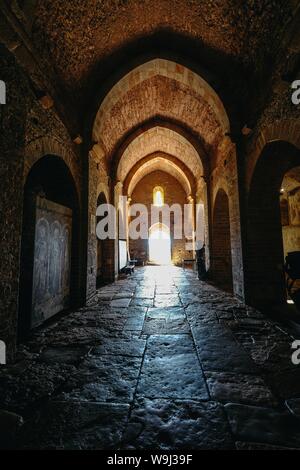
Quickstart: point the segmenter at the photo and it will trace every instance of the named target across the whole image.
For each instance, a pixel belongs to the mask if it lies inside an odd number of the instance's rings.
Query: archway
[[[30,329],[39,325],[54,315],[61,311],[77,305],[79,298],[79,265],[80,261],[79,240],[79,207],[78,198],[74,182],[68,167],[60,157],[49,155],[42,158],[35,163],[28,174],[24,189],[23,219],[21,253],[18,335],[20,339],[26,336]]]
[[[283,268],[284,254],[283,232],[285,228],[281,225],[286,225],[286,221],[282,223],[283,215],[286,219],[286,204],[283,200],[285,195],[285,189],[289,192],[288,187],[284,188],[284,178],[294,168],[300,165],[300,151],[294,145],[281,141],[277,141],[266,145],[256,165],[250,188],[248,207],[247,242],[248,246],[246,280],[246,298],[249,303],[261,308],[272,305],[277,306],[286,302],[285,276]],[[285,213],[281,213],[281,207],[285,209]]]
[[[152,226],[149,230],[149,262],[160,265],[166,265],[171,264],[171,242],[170,231],[168,227],[163,224],[157,223]]]
[[[160,152],[157,154],[149,155],[144,162],[138,164],[133,167],[126,177],[124,184],[124,187],[130,197],[141,178],[154,171],[164,171],[174,177],[186,192],[187,196],[191,194],[195,186],[195,179],[192,173],[182,164],[180,167],[178,162],[175,158],[171,159],[167,154]]]
[[[219,189],[215,199],[213,214],[212,237],[212,255],[211,264],[212,278],[219,286],[226,290],[232,291],[233,289],[232,269],[231,246],[230,223],[229,206],[229,202],[227,194],[223,189]]]
[[[124,76],[111,88],[100,105],[93,124],[92,141],[100,143],[105,150],[106,156],[109,162],[124,140],[124,136],[128,136],[141,125],[145,124],[158,116],[166,122],[179,124],[181,128],[189,131],[201,145],[204,153],[208,155],[216,150],[223,141],[225,136],[230,130],[230,123],[225,109],[222,102],[212,87],[196,73],[178,63],[163,59],[157,58],[146,62],[132,70]]]

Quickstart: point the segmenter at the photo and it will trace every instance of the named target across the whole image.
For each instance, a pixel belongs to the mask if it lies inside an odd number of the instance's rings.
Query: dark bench
[[[129,264],[127,264],[123,269],[122,267],[122,272],[126,273],[124,274],[129,274],[131,275],[134,271],[135,265]]]
[[[131,275],[134,271],[135,265],[136,267],[137,260],[131,260],[129,259],[126,266],[123,268],[122,268],[121,272]]]

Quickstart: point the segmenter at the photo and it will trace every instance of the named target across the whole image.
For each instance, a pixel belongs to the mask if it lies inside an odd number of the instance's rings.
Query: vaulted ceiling
[[[259,93],[259,89],[267,79],[266,73],[274,62],[286,25],[289,21],[298,0],[213,0],[88,0],[67,2],[63,0],[37,0],[32,27],[33,42],[42,56],[46,51],[57,75],[60,86],[82,111],[89,109],[100,84],[109,89],[113,82],[113,74],[119,79],[118,73],[124,74],[140,54],[149,54],[153,57],[166,55],[170,58],[183,57],[212,74],[211,79],[224,95],[223,102],[229,95],[233,103],[227,105],[239,108],[237,113],[244,114],[243,106],[250,108],[255,100],[250,99],[253,93]],[[250,91],[247,87],[255,83]]]
[[[106,95],[121,78],[138,66],[154,58],[164,58],[186,66],[205,79],[219,95],[227,111],[233,132],[245,124],[254,125],[267,94],[270,75],[283,46],[283,39],[299,5],[299,0],[105,0],[5,0],[5,14],[11,22],[11,12],[15,14],[14,29],[25,42],[30,54],[37,52],[36,59],[45,76],[49,78],[47,87],[59,108],[63,108],[60,101],[65,104],[65,110],[60,110],[69,120],[72,133],[81,132],[83,127],[91,131],[95,115]],[[19,28],[21,24],[26,29],[27,39]]]
[[[235,0],[114,0],[76,0],[69,2],[62,0],[41,0],[36,2],[33,30],[35,42],[41,53],[45,53],[46,46],[61,82],[70,90],[78,89],[87,80],[97,64],[124,45],[145,36],[151,35],[157,31],[165,29],[197,40],[208,48],[219,51],[225,56],[235,58],[239,62],[247,65],[258,64],[259,60],[274,56],[282,30],[289,17],[294,2],[285,0],[251,0],[247,1]]]
[[[120,157],[117,169],[117,180],[124,182],[131,170],[140,162],[149,156],[161,151],[166,155],[171,156],[187,168],[191,175],[198,180],[203,176],[203,167],[200,156],[190,142],[179,134],[169,129],[157,126],[151,128],[138,136],[128,145]]]

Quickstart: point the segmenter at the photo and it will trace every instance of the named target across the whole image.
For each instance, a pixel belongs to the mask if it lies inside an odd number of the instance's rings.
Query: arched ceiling
[[[298,22],[294,23],[300,0],[216,0],[113,0],[15,0],[2,2],[0,8],[6,19],[1,25],[1,38],[32,77],[38,93],[48,93],[73,138],[90,140],[94,115],[106,94],[118,80],[136,66],[156,57],[164,58],[177,61],[192,69],[203,77],[218,91],[230,117],[231,129],[235,135],[247,124],[254,127],[268,98],[270,87],[279,59],[284,64],[287,58],[286,39],[293,27],[298,28]]]
[[[214,152],[230,129],[228,117],[221,101],[213,89],[201,77],[185,67],[174,62],[162,59],[154,59],[143,64],[124,76],[110,91],[102,103],[96,116],[93,129],[93,141],[101,143],[110,158],[116,145],[120,143],[124,137],[139,126],[156,116],[162,117],[167,121],[179,123],[185,128],[189,129],[192,133],[197,135],[205,150],[209,154]]]
[[[219,51],[224,56],[248,65],[258,66],[266,57],[274,56],[284,27],[296,2],[295,0],[282,0],[246,1],[227,0],[217,1],[203,0],[199,1],[191,0],[85,0],[81,1],[51,0],[26,0],[21,3],[35,3],[35,10],[31,8],[30,14],[34,16],[33,29],[34,42],[43,55],[48,50],[50,58],[63,85],[70,90],[78,90],[94,71],[97,64],[125,44],[167,28],[170,31],[197,40],[212,51]]]
[[[190,182],[184,171],[177,165],[174,162],[167,159],[162,156],[156,156],[147,161],[141,165],[133,175],[128,184],[128,194],[130,197],[132,193],[137,184],[140,182],[143,177],[157,170],[163,171],[169,174],[175,178],[181,185],[186,192],[187,196],[191,195],[192,190]]]
[[[186,138],[172,130],[167,128],[157,126],[152,128],[151,128],[138,136],[129,144],[121,156],[118,165],[116,175],[118,181],[124,182],[127,175],[136,164],[148,155],[154,154],[156,152],[163,152],[176,158],[184,164],[190,171],[197,181],[203,176],[203,168],[199,154]]]

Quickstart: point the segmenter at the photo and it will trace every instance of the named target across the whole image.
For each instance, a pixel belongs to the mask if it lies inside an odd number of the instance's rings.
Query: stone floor
[[[33,333],[29,341],[20,348],[17,363],[0,369],[0,409],[0,432],[3,447],[62,449],[158,449],[164,450],[187,449],[253,449],[300,448],[300,367],[291,363],[293,333],[255,310],[244,305],[230,295],[198,280],[192,271],[179,268],[151,266],[139,269],[130,277],[100,289],[88,306],[68,315]]]

